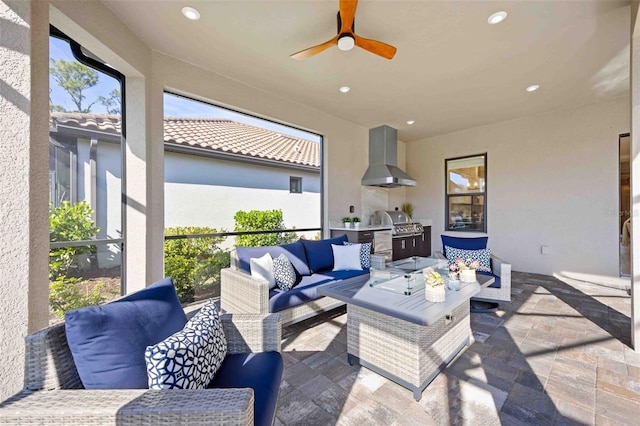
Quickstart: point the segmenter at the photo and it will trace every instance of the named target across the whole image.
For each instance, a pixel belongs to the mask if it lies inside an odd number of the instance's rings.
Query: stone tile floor
[[[640,354],[630,350],[630,298],[624,289],[565,278],[514,272],[512,279],[512,303],[501,303],[501,309],[491,314],[471,314],[471,325],[475,341],[426,388],[419,403],[414,400],[410,391],[362,367],[348,365],[346,351],[346,312],[340,309],[283,329],[283,352],[285,367],[275,425],[459,425],[640,425]]]

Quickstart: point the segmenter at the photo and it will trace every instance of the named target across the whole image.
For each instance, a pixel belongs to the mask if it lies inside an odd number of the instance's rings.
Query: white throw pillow
[[[272,289],[276,287],[276,283],[273,271],[273,259],[270,253],[264,253],[266,254],[259,258],[250,258],[250,267],[252,278],[257,279],[264,280],[269,283],[269,289]]]
[[[332,247],[334,259],[334,266],[333,271],[350,270],[362,270],[360,256],[362,244],[342,245],[336,245],[332,244]]]

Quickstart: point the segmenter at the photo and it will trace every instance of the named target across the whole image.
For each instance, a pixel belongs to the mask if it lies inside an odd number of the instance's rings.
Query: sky
[[[164,94],[164,106],[165,116],[178,117],[207,118],[224,118],[276,131],[282,134],[301,138],[317,142],[321,142],[321,136],[294,128],[215,106],[168,93]],[[100,96],[108,97],[112,90],[121,87],[116,79],[98,71],[99,76],[98,83],[84,92],[85,98],[83,106],[88,105]],[[67,61],[75,61],[68,43],[55,37],[50,37],[50,59],[63,59]],[[75,105],[68,94],[50,77],[51,98],[54,104],[63,106],[66,110],[75,110]],[[92,113],[107,113],[106,109],[101,103],[97,102],[91,108]]]

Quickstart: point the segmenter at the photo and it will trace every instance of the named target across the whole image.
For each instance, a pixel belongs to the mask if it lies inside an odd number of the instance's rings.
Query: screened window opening
[[[89,305],[101,304],[124,294],[123,264],[124,234],[122,215],[122,133],[125,127],[122,118],[122,97],[124,93],[124,76],[83,48],[76,42],[52,26],[49,41],[50,128],[49,139],[49,189],[50,197],[49,220],[50,230],[49,277],[50,308],[49,317],[51,322],[61,321],[67,311]]]
[[[230,265],[230,251],[237,246],[267,246],[295,242],[301,238],[316,239],[320,237],[322,226],[322,136],[310,132],[175,94],[164,93],[165,245],[165,276],[173,276],[181,302],[188,303],[220,295],[220,270]]]

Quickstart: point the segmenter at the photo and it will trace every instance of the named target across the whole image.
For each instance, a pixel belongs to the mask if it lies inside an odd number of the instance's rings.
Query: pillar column
[[[0,366],[0,401],[19,391],[23,386],[24,356],[24,337],[29,333],[48,326],[48,253],[49,241],[48,208],[49,199],[48,186],[48,64],[49,2],[45,1],[0,0],[0,146],[2,150],[0,161],[0,323]]]

